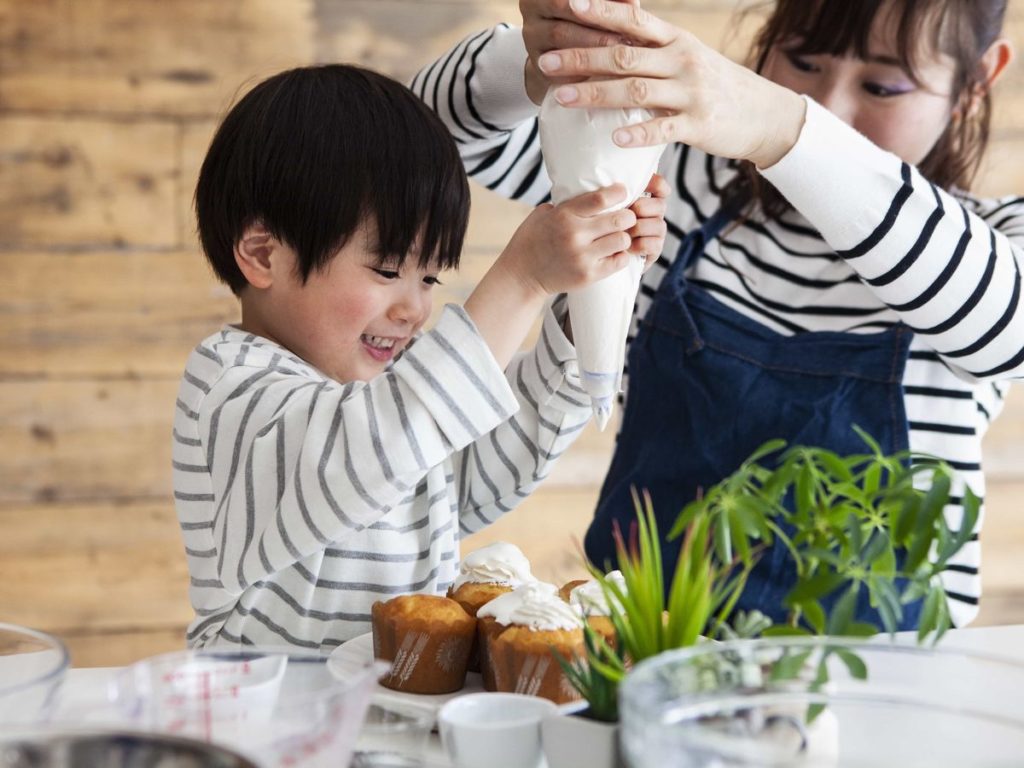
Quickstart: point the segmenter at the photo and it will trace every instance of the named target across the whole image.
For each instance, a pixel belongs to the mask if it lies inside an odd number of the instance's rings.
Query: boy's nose
[[[391,305],[389,312],[390,319],[395,322],[414,327],[424,322],[429,311],[429,301],[425,309],[423,299],[410,293],[403,295]]]

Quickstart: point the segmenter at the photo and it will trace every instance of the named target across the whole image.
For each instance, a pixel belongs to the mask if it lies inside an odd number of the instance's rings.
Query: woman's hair
[[[956,64],[952,86],[952,106],[959,106],[959,116],[951,120],[931,151],[917,167],[930,182],[944,189],[969,190],[988,143],[992,103],[980,64],[982,56],[1001,33],[1008,0],[892,0],[892,21],[896,26],[896,54],[909,76],[917,81],[918,57],[939,52],[950,56]],[[796,41],[795,47],[787,49],[798,56],[819,54],[867,56],[873,21],[889,0],[777,0],[775,7],[753,41],[750,64],[761,73],[773,46]],[[734,198],[755,200],[769,217],[777,216],[789,206],[779,193],[759,176],[751,163],[742,163],[740,176],[729,191]],[[973,109],[968,107],[973,99],[979,99]]]
[[[296,252],[298,273],[304,283],[313,270],[323,269],[363,223],[371,222],[378,241],[369,245],[384,262],[401,265],[409,252],[418,249],[419,266],[457,267],[469,215],[469,187],[453,138],[438,117],[408,89],[390,78],[355,66],[331,65],[286,70],[258,84],[230,110],[215,134],[200,171],[194,199],[201,245],[216,274],[238,294],[248,283],[234,261],[234,248],[248,226],[258,223]]]

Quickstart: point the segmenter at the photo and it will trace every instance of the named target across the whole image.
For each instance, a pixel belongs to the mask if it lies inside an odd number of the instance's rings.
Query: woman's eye
[[[387,279],[397,279],[399,276],[399,272],[391,270],[376,268],[372,270],[383,277]]]
[[[906,93],[909,89],[902,87],[894,87],[883,85],[879,83],[869,82],[863,84],[863,89],[868,93],[874,96],[885,98],[900,95]]]
[[[787,53],[786,55],[793,67],[803,72],[817,72],[820,70],[812,62],[793,53]]]
[[[423,278],[423,282],[431,286],[438,285],[442,285],[442,283],[437,276],[427,276]]]

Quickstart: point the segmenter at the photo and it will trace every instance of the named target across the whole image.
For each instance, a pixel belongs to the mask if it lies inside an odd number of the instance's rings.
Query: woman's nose
[[[853,126],[856,115],[856,100],[850,92],[850,88],[846,84],[832,80],[824,82],[809,95],[820,104],[849,125]]]

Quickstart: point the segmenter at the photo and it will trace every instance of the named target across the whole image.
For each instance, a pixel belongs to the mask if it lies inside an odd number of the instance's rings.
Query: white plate
[[[444,703],[460,695],[484,690],[481,675],[471,672],[466,675],[466,682],[463,688],[452,693],[431,695],[407,693],[393,690],[376,683],[372,695],[372,700],[380,704],[409,705],[431,709],[436,713]],[[372,661],[373,657],[372,633],[368,632],[344,643],[331,652],[328,662],[329,668],[338,677],[344,679],[352,675]]]

